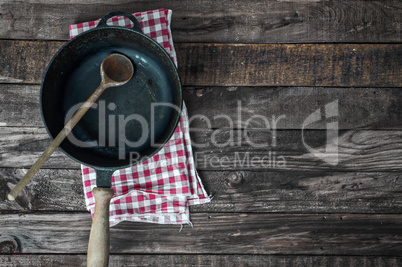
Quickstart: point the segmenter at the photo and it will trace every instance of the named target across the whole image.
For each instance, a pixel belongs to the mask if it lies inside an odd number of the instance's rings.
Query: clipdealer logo
[[[277,147],[278,136],[277,126],[280,120],[286,119],[286,115],[274,116],[270,117],[254,114],[243,123],[241,119],[241,104],[239,100],[237,107],[237,120],[242,129],[234,127],[233,118],[225,115],[216,115],[211,119],[226,119],[228,123],[226,130],[231,129],[226,133],[219,135],[228,137],[224,140],[221,139],[219,144],[216,142],[217,136],[225,130],[220,129],[216,129],[212,131],[210,140],[206,140],[206,143],[201,144],[193,142],[195,147],[211,147],[219,148],[231,146],[232,147],[250,147],[260,149],[260,153],[243,152],[235,151],[231,153],[220,156],[207,154],[205,152],[195,153],[195,157],[197,166],[217,168],[287,168],[287,158]],[[311,154],[323,161],[333,166],[338,164],[338,115],[339,117],[338,99],[327,104],[323,107],[324,111],[322,116],[321,108],[313,112],[303,121],[301,135],[303,145]],[[305,136],[305,130],[308,125],[322,122],[326,123],[326,142],[324,148],[319,147],[314,148],[307,143]],[[269,132],[270,136],[264,140],[260,139],[260,143],[256,143],[248,137],[247,133],[250,123],[259,119],[259,126],[258,130],[260,133],[264,131]],[[212,128],[210,119],[204,116],[199,115],[206,124],[208,128]],[[201,129],[194,128],[189,130],[196,131]]]
[[[253,114],[243,121],[242,114],[243,109],[241,101],[237,101],[237,114],[233,116],[219,114],[209,118],[203,115],[197,114],[189,118],[187,126],[192,136],[192,147],[196,150],[194,154],[194,160],[197,167],[248,168],[286,168],[287,160],[286,155],[280,151],[277,145],[281,131],[277,131],[279,123],[287,118],[285,114],[278,116],[274,115],[270,116]],[[119,151],[119,159],[126,158],[125,147],[142,145],[150,135],[152,146],[159,145],[155,143],[153,126],[156,114],[154,108],[161,105],[174,109],[179,108],[167,103],[162,103],[152,106],[150,123],[139,114],[124,115],[120,114],[114,114],[106,115],[108,110],[113,111],[117,108],[114,103],[107,104],[101,101],[97,104],[92,105],[91,109],[97,110],[99,114],[99,137],[93,140],[78,140],[72,133],[67,136],[70,142],[80,147],[103,146],[117,147]],[[314,156],[333,166],[338,164],[338,100],[325,105],[322,112],[318,109],[312,113],[303,121],[301,135],[303,145]],[[304,132],[309,124],[326,122],[326,143],[324,148],[310,146],[306,140]],[[132,121],[138,122],[141,134],[138,140],[129,140],[126,135],[126,125]],[[77,104],[70,109],[66,117],[67,122],[81,104]],[[198,120],[198,123],[203,123],[202,127],[190,127],[192,120]],[[130,160],[135,161],[141,158],[140,154],[130,155]],[[215,129],[211,126],[218,120],[222,128]],[[227,152],[220,155],[215,152],[219,150],[223,151],[230,146]],[[204,150],[213,147],[213,156]],[[106,129],[106,119],[113,127]],[[198,133],[208,138],[194,138]],[[210,129],[210,135],[205,135]],[[255,133],[256,139],[251,138]],[[198,153],[197,149],[203,150]]]

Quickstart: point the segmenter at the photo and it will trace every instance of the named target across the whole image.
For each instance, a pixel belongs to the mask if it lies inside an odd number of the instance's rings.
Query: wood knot
[[[16,252],[20,252],[20,249],[17,241],[12,238],[8,239],[5,239],[1,238],[0,241],[0,254],[12,254]]]
[[[226,179],[226,184],[227,182],[228,186],[232,187],[241,186],[239,185],[243,184],[244,180],[243,174],[240,172],[232,172]]]

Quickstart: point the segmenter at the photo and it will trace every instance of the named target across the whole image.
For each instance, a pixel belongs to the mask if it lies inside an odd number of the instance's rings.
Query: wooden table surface
[[[119,10],[133,12],[164,8],[173,10],[172,32],[176,47],[185,100],[192,118],[191,129],[198,170],[208,192],[214,196],[212,203],[191,207],[191,218],[195,228],[187,226],[179,233],[180,226],[124,222],[111,229],[111,251],[110,266],[349,266],[402,266],[402,71],[402,1],[325,0],[307,1],[244,1],[240,0],[204,1],[141,1],[71,0],[9,1],[0,1],[0,266],[85,266],[91,218],[85,207],[79,164],[57,151],[15,202],[8,201],[6,195],[35,161],[50,142],[40,116],[39,97],[40,85],[44,70],[53,55],[68,39],[68,25],[96,19],[111,11]]]

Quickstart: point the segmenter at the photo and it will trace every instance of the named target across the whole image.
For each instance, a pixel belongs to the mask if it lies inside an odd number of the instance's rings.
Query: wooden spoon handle
[[[109,258],[110,243],[109,224],[109,209],[110,201],[114,194],[114,190],[110,188],[101,188],[97,187],[93,189],[93,193],[95,200],[95,210],[92,223],[88,248],[87,259],[87,267],[97,267],[108,266]]]
[[[44,164],[67,136],[88,110],[99,97],[107,87],[104,83],[102,83],[79,109],[63,128],[52,142],[47,148],[36,162],[19,182],[8,195],[8,200],[14,200],[17,196],[29,182],[32,178]]]

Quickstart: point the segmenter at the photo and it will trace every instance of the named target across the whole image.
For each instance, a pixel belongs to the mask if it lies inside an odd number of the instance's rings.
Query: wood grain
[[[319,0],[315,1],[239,1],[220,1],[218,6],[214,1],[123,1],[114,1],[113,4],[105,0],[91,0],[84,3],[78,0],[73,0],[65,2],[55,1],[31,1],[26,0],[17,2],[7,1],[0,4],[0,38],[53,39],[68,39],[68,25],[97,19],[112,11],[121,10],[129,12],[136,12],[164,8],[173,10],[172,23],[172,31],[174,40],[181,42],[231,42],[254,43],[285,42],[400,42],[401,38],[401,31],[400,2],[391,0],[375,1],[352,0],[330,1]]]
[[[61,169],[41,169],[28,185],[24,189],[20,195],[13,201],[7,201],[7,195],[17,183],[26,173],[27,169],[0,168],[0,210],[35,210],[82,211],[86,211],[81,174],[80,170]]]
[[[192,128],[206,128],[209,122],[211,128],[229,128],[232,122],[234,128],[266,128],[267,124],[260,117],[267,118],[271,128],[273,121],[277,121],[275,129],[300,129],[308,116],[318,109],[323,109],[326,104],[338,100],[338,129],[402,129],[402,90],[395,88],[344,88],[322,87],[191,87],[183,87],[184,98],[189,114]],[[2,126],[43,126],[40,110],[39,100],[40,96],[40,86],[23,84],[2,84],[0,88],[0,122]],[[326,122],[320,121],[306,125],[306,129],[326,129]]]
[[[206,189],[214,198],[210,203],[192,207],[192,212],[268,212],[291,213],[337,213],[341,212],[360,213],[399,213],[402,209],[402,203],[399,198],[401,187],[401,173],[357,172],[332,172],[328,173],[284,172],[261,172],[233,170],[229,171],[201,171],[200,175]]]
[[[275,214],[219,213],[192,213],[194,228],[187,226],[179,233],[180,225],[161,225],[141,223],[123,222],[111,228],[111,253],[118,254],[145,253],[168,254],[172,253],[181,254],[242,254],[321,255],[346,255],[399,256],[402,245],[402,230],[401,223],[402,215],[328,214]],[[6,246],[8,252],[23,253],[61,253],[84,254],[87,248],[87,243],[91,221],[91,217],[88,213],[9,214],[3,213],[0,219],[1,238],[0,251]]]
[[[402,45],[398,44],[393,45],[389,44],[297,44],[207,44],[200,45],[184,43],[178,46],[178,58],[180,74],[185,85],[204,86],[299,86],[343,86],[398,87],[402,86],[402,70],[401,66],[402,50]],[[227,68],[216,68],[223,65]]]
[[[192,142],[196,166],[200,170],[244,170],[317,171],[399,171],[402,163],[402,132],[396,131],[373,131],[369,130],[343,131],[336,132],[326,131],[307,130],[301,131],[297,130],[291,131],[286,130],[276,131],[249,130],[239,131],[220,129],[206,131],[190,129],[193,134]],[[335,136],[326,141],[328,134]]]
[[[8,84],[0,84],[0,122],[2,126],[37,126],[44,127],[42,120],[39,101],[40,101],[40,85],[30,85]]]
[[[51,138],[43,127],[28,127],[24,128],[16,127],[0,127],[0,153],[1,161],[0,165],[9,166],[31,167],[51,142]],[[78,163],[69,158],[58,148],[44,165],[45,168],[49,167],[58,168],[80,168]]]
[[[46,68],[52,57],[65,42],[30,41],[23,41],[1,40],[0,43],[0,82],[5,83],[33,83],[40,84]]]
[[[399,267],[402,263],[402,257],[396,257],[350,256],[292,256],[248,255],[180,255],[176,254],[172,255],[161,255],[156,254],[152,255],[110,255],[110,266],[122,266],[126,267],[131,266],[147,266],[151,267],[158,266],[211,266],[230,267],[234,266],[238,267],[255,266],[259,266],[263,267],[268,266],[318,266],[335,267],[354,266]],[[73,267],[80,266],[86,261],[85,255],[64,255],[66,254],[52,255],[0,255],[0,267],[20,267],[24,266],[47,267],[69,266]]]
[[[233,122],[233,128],[267,128],[267,124],[264,118],[268,120],[270,128],[283,129],[301,129],[304,121],[314,112],[318,109],[323,110],[325,105],[334,101],[338,101],[338,129],[356,129],[360,128],[371,129],[399,129],[402,125],[402,91],[398,88],[345,88],[323,87],[236,87],[186,87],[184,91],[184,99],[188,109],[191,122],[191,127],[206,128],[210,122],[210,128],[229,128]],[[305,129],[326,129],[326,123],[320,121],[306,125]]]
[[[196,167],[200,170],[230,170],[301,171],[402,171],[402,131],[382,131],[364,130],[338,131],[338,149],[337,153],[324,153],[327,149],[326,141],[328,132],[320,130],[282,130],[278,131],[264,130],[198,129],[190,129]],[[1,158],[0,167],[10,167],[15,168],[30,167],[40,155],[47,146],[50,140],[44,128],[30,127],[0,127],[0,152]],[[78,169],[80,165],[66,156],[58,150],[45,165],[46,168],[67,168]],[[325,154],[317,156],[313,154],[319,152]],[[327,142],[333,144],[334,138]],[[327,146],[332,149],[335,145]],[[311,150],[307,150],[307,144]]]
[[[402,69],[401,65],[402,53],[402,45],[398,44],[215,44],[193,43],[177,43],[176,47],[179,65],[179,72],[183,85],[200,86],[307,86],[366,87],[402,87]],[[39,84],[47,65],[52,57],[64,42],[0,40],[0,81]],[[19,56],[19,60],[15,60],[15,56]],[[230,58],[230,63],[226,60]],[[226,66],[221,68],[216,66]]]
[[[253,212],[306,213],[338,213],[342,212],[359,213],[399,213],[402,209],[401,181],[402,177],[402,172],[333,172],[327,173],[281,172],[234,171],[199,171],[200,175],[207,192],[215,197],[211,203],[191,207],[191,212]],[[7,201],[7,195],[10,190],[25,173],[27,169],[0,168],[0,210],[86,211],[82,186],[81,170],[54,169],[42,169],[33,180],[16,199],[16,201]]]

